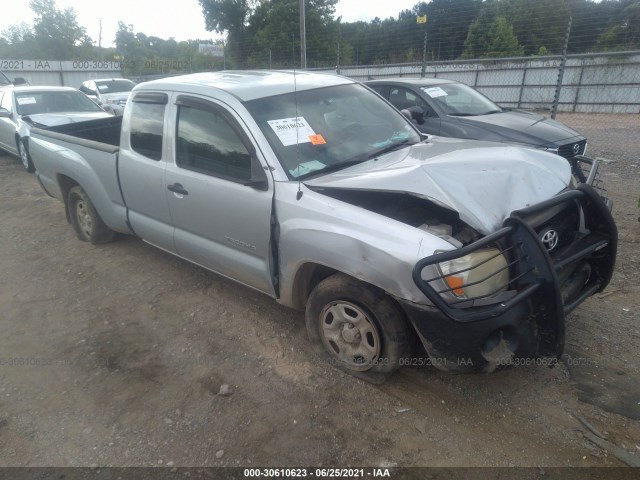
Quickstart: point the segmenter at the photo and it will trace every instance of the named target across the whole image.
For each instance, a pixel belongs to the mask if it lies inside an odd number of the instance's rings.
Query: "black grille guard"
[[[472,322],[499,316],[523,301],[529,301],[537,312],[548,318],[561,319],[591,295],[604,289],[610,281],[614,268],[617,250],[617,230],[608,206],[597,191],[588,184],[580,184],[577,189],[564,192],[548,200],[527,208],[515,211],[505,220],[501,229],[473,243],[459,249],[426,257],[416,263],[412,274],[415,284],[436,307],[453,320],[461,322]],[[506,266],[509,270],[509,286],[507,291],[494,292],[478,297],[457,299],[456,290],[483,282],[498,271],[478,281],[462,285],[449,285],[437,264],[457,259],[487,247],[498,248],[506,260]],[[555,206],[578,201],[583,213],[586,233],[577,234],[573,242],[552,258],[543,245],[527,219]],[[436,266],[429,271],[439,273],[429,278],[423,278],[423,270],[429,266]],[[564,287],[569,280],[575,285],[570,295]],[[481,264],[452,273],[459,273],[473,269]],[[564,279],[561,286],[560,277]]]

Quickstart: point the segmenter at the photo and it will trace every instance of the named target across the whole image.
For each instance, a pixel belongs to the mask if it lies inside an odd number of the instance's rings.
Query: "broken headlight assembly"
[[[455,259],[439,263],[437,267],[445,284],[446,288],[437,293],[449,293],[457,300],[472,300],[490,297],[506,290],[509,283],[509,266],[505,257],[499,249],[491,248],[477,251]]]

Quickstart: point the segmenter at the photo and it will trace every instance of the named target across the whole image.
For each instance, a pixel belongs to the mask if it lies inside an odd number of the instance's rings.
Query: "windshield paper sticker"
[[[16,99],[18,104],[21,105],[36,104],[36,99],[33,97],[17,97]]]
[[[299,164],[299,167],[289,170],[290,174],[294,177],[299,177],[311,172],[324,169],[326,165],[319,161],[315,160],[312,160],[307,162]]]
[[[97,85],[98,89],[101,90],[106,90],[110,87],[107,85]]]
[[[267,122],[276,134],[284,146],[288,146],[293,145],[312,142],[310,137],[317,135],[302,116],[283,119],[271,120]]]
[[[435,98],[448,95],[442,88],[438,87],[422,87],[423,91],[428,94],[431,98]]]

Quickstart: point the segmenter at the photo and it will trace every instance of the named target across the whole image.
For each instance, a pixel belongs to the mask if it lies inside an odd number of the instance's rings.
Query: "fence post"
[[[421,78],[424,78],[426,74],[426,58],[427,38],[427,32],[426,27],[425,25],[425,30],[423,48],[423,56],[421,74]]]
[[[557,83],[552,107],[551,118],[555,120],[557,112],[560,94],[561,89],[566,65],[567,55],[568,42],[570,37],[571,26],[572,22],[572,17],[570,16],[566,33],[565,38],[563,49],[561,62],[559,70]]]

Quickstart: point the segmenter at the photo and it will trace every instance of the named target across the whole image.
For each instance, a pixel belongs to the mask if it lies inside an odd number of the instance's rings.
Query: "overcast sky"
[[[149,36],[155,36],[166,39],[172,36],[177,40],[218,38],[215,34],[205,30],[202,12],[198,0],[184,0],[160,2],[156,0],[56,0],[56,4],[59,9],[73,7],[80,24],[86,28],[88,34],[97,45],[99,34],[99,19],[102,18],[102,47],[112,47],[119,20],[132,25],[135,32],[141,32]],[[401,10],[412,8],[419,0],[339,0],[336,11],[336,16],[342,16],[344,22],[363,20],[367,21],[377,17],[383,18],[396,17]],[[29,7],[29,0],[2,0],[7,3],[0,16],[0,31],[4,31],[9,26],[23,22],[33,24],[33,13]]]

